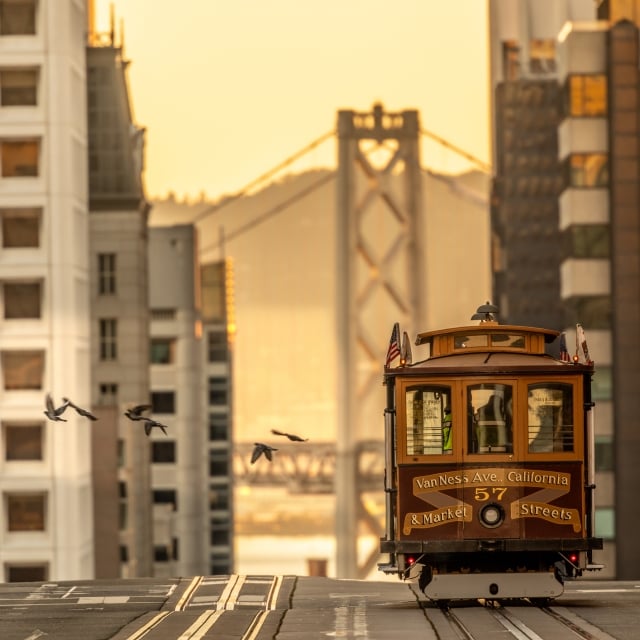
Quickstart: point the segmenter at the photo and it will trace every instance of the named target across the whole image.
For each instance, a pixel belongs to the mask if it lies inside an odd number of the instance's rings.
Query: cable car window
[[[513,395],[511,385],[499,383],[484,383],[467,387],[467,414],[469,453],[505,453],[513,451],[512,425],[513,419]]]
[[[555,383],[538,383],[528,385],[528,430],[529,452],[533,453],[544,452],[570,452],[574,450],[573,399],[573,386],[569,384]]]
[[[492,346],[525,349],[525,341],[524,336],[517,334],[493,334],[491,337]]]
[[[454,335],[454,349],[462,349],[474,347],[486,347],[488,344],[488,336],[484,334],[473,335],[469,336],[465,334]]]
[[[451,391],[450,387],[439,385],[423,385],[406,388],[406,455],[439,455],[452,453],[453,434],[452,430]]]

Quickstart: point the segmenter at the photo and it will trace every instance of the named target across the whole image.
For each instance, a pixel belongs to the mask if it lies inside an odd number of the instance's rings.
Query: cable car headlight
[[[479,518],[482,525],[488,528],[494,528],[499,526],[503,523],[505,516],[503,508],[499,504],[493,503],[489,503],[482,508],[479,513]]]

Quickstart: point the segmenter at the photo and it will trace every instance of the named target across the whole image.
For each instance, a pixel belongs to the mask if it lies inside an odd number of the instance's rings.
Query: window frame
[[[605,74],[597,73],[591,74],[586,73],[582,74],[572,74],[567,77],[564,89],[565,109],[568,116],[574,118],[606,118],[608,114],[608,94],[607,79]],[[599,91],[602,95],[596,95]]]
[[[397,379],[395,394],[396,418],[396,446],[397,464],[402,465],[410,464],[449,463],[457,464],[518,461],[550,461],[584,460],[584,418],[581,374],[568,375],[535,375],[523,377],[504,376],[498,377],[485,376],[452,378],[444,376]],[[421,385],[428,386],[451,386],[453,424],[453,454],[407,454],[406,398],[407,390]],[[573,451],[532,452],[528,450],[528,386],[541,383],[571,385],[573,389]],[[512,386],[513,414],[513,434],[512,439],[513,451],[469,453],[469,440],[467,416],[467,389],[483,383],[488,384],[507,384]]]
[[[99,359],[101,362],[116,361],[118,358],[118,322],[116,318],[99,318]]]
[[[36,0],[25,0],[9,2],[2,0],[0,3],[0,36],[32,36],[37,34],[38,22],[38,13]],[[21,17],[24,25],[25,17],[28,23],[28,28],[15,29],[16,21],[19,23]],[[22,7],[22,16],[11,15],[10,10],[16,7]],[[13,27],[11,30],[7,30],[8,26]]]
[[[48,525],[47,493],[43,491],[39,491],[17,492],[5,492],[4,506],[6,518],[6,530],[8,534],[43,533],[47,531]],[[12,503],[22,500],[24,501],[29,499],[38,500],[40,508],[33,518],[32,526],[18,528],[14,519],[16,515],[12,510],[20,505]],[[27,514],[27,522],[29,518],[29,514]]]
[[[99,296],[113,295],[117,293],[117,254],[113,252],[103,252],[97,254],[98,289]]]
[[[45,351],[36,349],[28,350],[9,349],[5,350],[0,350],[0,366],[2,378],[2,388],[6,391],[30,391],[43,389],[43,384],[46,365],[45,355]],[[30,358],[34,358],[34,364],[39,367],[39,379],[34,383],[21,386],[7,386],[8,379],[7,372],[7,359],[21,355],[25,358],[25,362]],[[31,376],[27,376],[27,380],[31,380]]]
[[[176,351],[177,341],[175,337],[150,337],[150,347],[149,360],[151,365],[159,365],[163,366],[176,364]],[[166,359],[158,359],[157,356],[161,351],[160,347],[163,348],[166,355]]]
[[[0,107],[4,108],[19,107],[30,107],[37,106],[38,102],[39,86],[39,71],[38,67],[6,67],[0,68]]]
[[[41,280],[6,280],[2,282],[2,317],[4,321],[13,321],[38,320],[42,319],[43,306],[42,301],[43,288]],[[23,313],[23,315],[16,315],[15,307],[21,308],[19,301],[16,303],[19,287],[28,292],[26,298],[29,307],[34,310],[30,313]],[[23,303],[22,308],[26,307]],[[8,315],[11,311],[12,315]]]
[[[41,164],[41,140],[38,138],[29,138],[19,139],[5,138],[0,140],[0,175],[2,179],[6,179],[15,178],[20,179],[37,178],[40,176]]]
[[[3,461],[7,464],[16,464],[39,462],[44,461],[45,455],[45,426],[43,422],[30,422],[2,421],[3,448]],[[24,444],[11,444],[12,439],[12,435],[26,430],[32,430],[33,434],[33,438],[28,439],[33,441],[33,445],[26,447],[36,454],[32,457],[20,457],[15,455],[21,448],[24,449]]]
[[[41,242],[41,231],[42,211],[42,207],[25,207],[17,208],[5,207],[0,209],[0,215],[2,227],[2,250],[27,249],[36,249],[40,248]],[[27,223],[22,222],[22,226],[26,228],[26,234],[24,229],[10,229],[11,224],[20,226],[20,221],[27,221]],[[16,234],[23,244],[15,244]],[[14,240],[10,245],[8,239]],[[23,241],[27,239],[26,243]]]

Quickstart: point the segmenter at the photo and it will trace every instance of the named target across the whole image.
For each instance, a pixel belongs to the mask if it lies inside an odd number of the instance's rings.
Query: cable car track
[[[569,637],[578,640],[616,640],[612,636],[562,607],[544,605],[520,606],[505,606],[498,602],[486,602],[481,599],[477,602],[484,603],[482,610],[474,607],[473,612],[485,611],[505,630],[516,640],[548,640],[550,624],[553,628],[553,637]],[[437,630],[438,637],[450,637],[451,630],[459,640],[483,640],[488,637],[492,637],[493,632],[489,632],[479,618],[473,620],[473,625],[469,624],[470,612],[468,607],[457,607],[441,606],[440,610],[448,623],[449,633],[445,629]],[[467,615],[462,615],[463,610]]]

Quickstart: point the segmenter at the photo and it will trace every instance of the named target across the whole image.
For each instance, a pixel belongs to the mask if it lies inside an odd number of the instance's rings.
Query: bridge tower
[[[422,253],[425,242],[421,190],[421,171],[419,153],[419,120],[417,111],[385,112],[381,104],[375,104],[370,114],[341,109],[338,113],[337,227],[337,334],[338,338],[337,377],[336,538],[337,545],[336,572],[339,578],[362,578],[374,564],[378,556],[377,547],[363,567],[358,565],[357,550],[358,520],[362,513],[361,488],[357,471],[357,450],[359,441],[383,438],[384,392],[382,388],[382,371],[392,327],[396,321],[410,335],[414,334],[423,315],[421,305],[425,297]],[[385,487],[380,477],[380,491]]]

